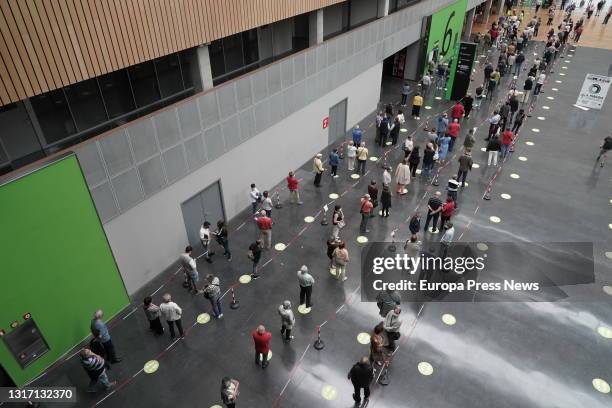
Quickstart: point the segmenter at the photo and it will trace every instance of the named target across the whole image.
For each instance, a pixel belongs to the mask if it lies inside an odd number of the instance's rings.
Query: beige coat
[[[324,170],[322,162],[320,158],[316,157],[315,158],[313,162],[313,171],[317,173],[322,173]]]
[[[405,185],[410,184],[410,170],[408,165],[403,163],[401,163],[397,166],[395,174],[396,181],[398,184]]]

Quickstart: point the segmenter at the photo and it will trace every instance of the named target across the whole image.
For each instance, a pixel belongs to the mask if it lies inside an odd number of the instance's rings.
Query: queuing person
[[[381,122],[379,123],[378,128],[379,137],[378,142],[380,147],[384,147],[386,144],[389,131],[389,122],[391,117],[392,116],[386,113],[385,113],[382,118]]]
[[[460,102],[462,101],[458,101],[451,109],[451,117],[454,122],[455,118],[458,122],[460,120],[464,117],[465,113],[465,110],[464,105]]]
[[[493,95],[497,85],[498,84],[501,77],[500,73],[496,68],[491,74],[491,75],[488,82],[487,89],[487,99],[493,99]]]
[[[500,115],[498,110],[494,110],[493,114],[488,120],[489,124],[490,124],[487,138],[485,140],[489,141],[490,137],[496,133],[499,127],[501,119],[501,115]]]
[[[475,91],[475,98],[474,107],[476,110],[480,110],[480,105],[481,107],[482,100],[484,97],[484,89],[482,86],[478,86]]]
[[[206,220],[202,225],[199,231],[199,235],[201,244],[203,248],[204,254],[204,258],[208,263],[212,263],[212,257],[214,254],[214,252],[210,250],[211,233],[210,228],[211,224]]]
[[[341,242],[342,241],[339,239],[331,238],[326,241],[327,248],[327,256],[329,260],[329,265],[330,271],[335,268],[334,267],[334,261],[333,256],[334,250],[338,247]]]
[[[391,141],[392,145],[396,145],[399,137],[399,134],[401,126],[399,115],[398,115],[390,126],[390,133]]]
[[[394,309],[389,311],[386,315],[384,325],[385,332],[388,340],[388,344],[387,347],[392,350],[395,350],[395,341],[399,340],[400,334],[400,329],[402,322],[399,318],[401,312],[401,308],[397,305]]]
[[[366,164],[368,157],[368,150],[366,147],[365,142],[364,143],[363,141],[357,150],[356,155],[357,153],[357,173],[361,173],[361,175],[364,175],[366,171]]]
[[[422,78],[420,83],[422,90],[423,95],[426,95],[428,90],[431,85],[431,76],[428,74],[430,73],[425,73]]]
[[[348,170],[350,171],[354,171],[355,169],[355,165],[357,149],[353,141],[350,141],[347,147],[347,158]]]
[[[464,116],[466,119],[469,118],[471,111],[473,107],[474,99],[471,93],[469,91],[463,99],[464,111]]]
[[[513,140],[513,133],[511,130],[507,129],[502,133],[501,144],[501,158],[503,161],[506,157]]]
[[[374,212],[376,207],[378,207],[378,202],[379,192],[377,184],[375,180],[372,180],[368,186],[367,188],[368,194],[370,198],[370,202],[372,203],[372,209],[370,212],[370,216],[372,217],[376,216]]]
[[[184,337],[184,333],[181,320],[182,310],[176,303],[171,301],[171,295],[167,293],[163,295],[163,302],[160,306],[160,310],[161,314],[167,322],[170,332],[171,338],[174,339],[175,337],[175,333],[174,326],[176,325],[177,328],[181,337]]]
[[[435,156],[436,152],[434,148],[432,143],[428,143],[423,153],[423,157],[422,170],[421,176],[427,180],[430,176],[435,163]]]
[[[438,219],[442,210],[441,192],[437,191],[429,200],[427,206],[428,211],[424,229],[425,232],[427,232],[429,226],[429,222],[433,220],[433,224],[431,232],[433,233],[437,233],[437,229]]]
[[[331,177],[336,178],[338,177],[337,173],[337,169],[339,164],[340,157],[339,156],[338,151],[335,147],[331,152],[329,156],[329,164],[331,168],[331,172],[330,173]]]
[[[401,103],[400,101],[401,106],[406,106],[408,96],[410,93],[410,88],[408,82],[409,81],[405,81],[402,87],[401,94]]]
[[[488,85],[488,82],[493,71],[494,70],[492,64],[489,62],[488,61],[483,70],[483,85],[486,86]]]
[[[466,150],[463,154],[458,160],[459,164],[459,169],[457,174],[458,180],[461,179],[462,187],[465,187],[465,183],[468,172],[471,171],[473,164],[473,160],[471,156],[471,150]]]
[[[259,216],[255,218],[256,223],[260,231],[260,239],[263,243],[265,248],[270,249],[272,240],[272,228],[273,222],[271,218],[267,216],[265,210],[262,210],[259,215]]]
[[[199,292],[198,284],[199,280],[199,274],[197,268],[196,259],[192,255],[193,249],[190,245],[185,248],[185,252],[180,255],[180,262],[186,278],[189,287],[194,294]]]
[[[150,330],[154,332],[158,335],[162,335],[164,333],[164,329],[161,323],[160,318],[161,315],[159,306],[154,304],[151,296],[145,296],[143,303],[143,309],[147,317],[150,326]]]
[[[300,200],[299,191],[299,180],[295,176],[294,172],[290,171],[286,180],[288,189],[290,194],[290,203],[295,203],[302,206],[303,202]],[[347,150],[348,152],[348,147]]]
[[[381,194],[381,216],[384,217],[388,217],[389,215],[389,208],[391,208],[391,193],[388,185],[384,185],[383,190]]]
[[[456,140],[459,134],[461,126],[459,122],[459,119],[455,118],[452,123],[449,124],[448,129],[447,135],[451,137],[450,138],[448,149],[449,152],[452,151]]]
[[[285,300],[278,308],[278,312],[281,318],[281,335],[284,336],[284,340],[290,341],[295,338],[291,334],[295,321],[295,317],[293,312],[291,308],[291,303],[289,300]]]
[[[377,305],[379,309],[379,315],[384,318],[393,309],[401,304],[401,297],[398,291],[389,289],[381,290],[377,295],[376,299]]]
[[[299,286],[300,286],[300,295],[299,293],[300,301],[300,305],[305,305],[306,308],[310,309],[312,306],[311,298],[312,294],[312,287],[315,281],[311,274],[309,273],[306,265],[302,265],[300,269],[297,273]]]
[[[252,331],[252,337],[254,341],[255,351],[255,363],[264,369],[269,365],[268,357],[270,350],[270,343],[272,338],[272,334],[266,330],[263,325],[259,325],[256,330]]]
[[[360,227],[360,233],[368,233],[367,224],[372,212],[373,205],[370,199],[370,195],[366,193],[361,199],[360,209],[360,213],[362,217]]]
[[[509,100],[510,112],[510,116],[509,123],[512,123],[514,119],[516,113],[519,109],[519,105],[520,103],[517,96],[516,92],[513,92],[511,96],[510,94]]]
[[[499,110],[499,114],[501,118],[501,128],[503,131],[506,127],[509,119],[511,108],[509,102],[507,102],[503,104]]]
[[[446,112],[445,112],[440,116],[438,117],[437,122],[437,126],[436,130],[439,137],[440,136],[448,131],[448,127],[449,123],[448,116]]]
[[[352,141],[354,145],[354,146],[358,146],[361,144],[362,140],[362,130],[361,130],[359,125],[355,125],[355,126],[352,131]]]
[[[102,345],[104,349],[105,357],[111,364],[118,363],[123,359],[117,357],[114,345],[111,338],[107,325],[104,323],[103,318],[104,314],[101,309],[95,312],[94,317],[91,322],[90,329],[92,334],[94,338],[99,340]]]
[[[457,208],[457,194],[459,187],[460,184],[457,179],[457,175],[453,175],[448,181],[447,186],[447,198],[451,198],[452,200],[455,204],[455,208]]]
[[[449,221],[450,221],[453,215],[455,208],[455,204],[454,200],[450,197],[447,197],[445,202],[442,207],[440,221],[440,230],[442,230],[445,224]]]
[[[411,115],[413,119],[418,120],[420,119],[420,111],[423,104],[423,98],[420,93],[416,92],[418,93],[413,97],[412,107],[412,111]]]
[[[524,109],[520,109],[514,119],[513,125],[511,131],[515,134],[517,133],[522,125],[526,115]]]
[[[336,270],[336,280],[343,281],[347,280],[346,271],[347,266],[350,260],[348,250],[345,243],[341,241],[338,245],[334,250],[332,254],[333,262],[335,266]]]
[[[272,199],[268,191],[264,191],[263,194],[263,199],[261,205],[262,209],[266,212],[267,217],[271,217],[272,215],[273,204]]]
[[[420,156],[419,150],[419,146],[414,146],[414,147],[410,154],[408,159],[409,165],[409,167],[411,171],[411,175],[412,177],[416,177],[416,172],[421,159]]]
[[[374,376],[372,367],[370,364],[368,357],[362,357],[359,362],[352,367],[348,374],[348,379],[352,382],[354,389],[353,398],[357,406],[361,403],[361,390],[363,389],[364,404],[368,404],[370,393],[370,384],[372,381]]]
[[[257,267],[261,259],[263,244],[263,239],[258,239],[249,246],[248,254],[248,258],[252,261],[252,271],[251,275],[252,279],[257,279],[259,276],[257,272]]]
[[[213,311],[214,316],[219,319],[223,318],[223,313],[220,298],[221,297],[220,282],[219,278],[211,274],[207,274],[207,279],[208,283],[205,287],[204,292],[204,297],[208,299],[211,304]]]
[[[407,190],[405,187],[410,184],[410,168],[407,159],[404,159],[397,167],[395,173],[395,177],[397,186],[396,190],[397,194],[402,195],[406,194]]]
[[[500,140],[498,135],[493,135],[488,142],[486,149],[488,153],[488,166],[490,166],[493,162],[493,166],[497,166],[497,163],[499,152],[501,149],[501,145]]]
[[[383,181],[383,186],[385,185],[389,186],[391,182],[392,179],[391,174],[390,172],[391,168],[390,166],[385,166],[384,168],[382,177]]]
[[[236,380],[229,377],[224,377],[221,382],[221,397],[223,402],[227,408],[235,408],[236,404],[236,400],[239,393],[238,389],[239,387],[239,382]]]
[[[228,231],[227,227],[222,219],[217,222],[217,230],[215,231],[215,235],[217,243],[222,247],[223,247],[224,251],[223,255],[226,256],[227,260],[231,262],[232,258],[231,252],[229,248]]]
[[[449,247],[452,243],[454,235],[454,228],[452,222],[447,222],[444,226],[444,233],[440,241],[441,251],[441,258],[446,258]]]
[[[411,234],[411,237],[417,237],[421,227],[420,226],[420,214],[416,213],[415,212],[411,218],[410,217],[409,224],[409,230]]]
[[[257,211],[258,206],[261,200],[261,195],[255,184],[251,184],[251,189],[249,193],[249,195],[252,207],[252,212],[254,215]]]
[[[546,78],[546,75],[543,71],[539,76],[536,83],[534,91],[534,95],[536,95],[536,96],[540,93],[541,89],[545,82]]]
[[[81,363],[88,375],[90,379],[87,391],[90,392],[96,392],[96,386],[99,384],[103,386],[105,390],[108,390],[116,385],[116,381],[110,382],[106,370],[106,364],[104,358],[94,353],[88,348],[83,348],[80,352]]]
[[[317,153],[314,159],[313,160],[313,172],[315,173],[315,177],[314,182],[315,187],[320,187],[321,180],[324,169],[323,164],[321,159],[322,155],[321,153]]]
[[[474,128],[470,128],[468,132],[465,137],[463,145],[464,150],[471,150],[473,147],[476,141],[474,135]]]
[[[382,367],[384,363],[385,358],[384,349],[384,340],[383,336],[384,330],[384,323],[382,322],[375,326],[373,333],[370,338],[370,354],[369,358],[372,363],[375,370]]]
[[[332,232],[331,236],[335,239],[339,239],[339,233],[341,229],[345,226],[344,216],[341,205],[335,205],[334,210],[332,217]]]

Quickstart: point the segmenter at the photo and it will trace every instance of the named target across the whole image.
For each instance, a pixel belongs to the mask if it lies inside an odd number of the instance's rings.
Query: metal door
[[[345,135],[346,131],[346,123],[347,99],[345,99],[330,108],[329,113],[328,141],[330,144],[334,142],[339,139],[343,139]]]
[[[185,226],[189,243],[194,249],[196,253],[201,253],[201,247],[199,237],[199,230],[204,221],[210,222],[212,226],[211,229],[215,231],[217,221],[226,219],[225,218],[221,188],[219,182],[216,182],[183,203],[181,205]]]

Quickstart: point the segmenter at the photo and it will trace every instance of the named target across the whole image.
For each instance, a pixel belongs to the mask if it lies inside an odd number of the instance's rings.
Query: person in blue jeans
[[[333,178],[337,178],[338,177],[337,173],[337,169],[339,164],[339,160],[340,160],[337,149],[333,149],[329,156],[329,164],[331,168],[331,172],[330,174]]]
[[[207,274],[207,281],[210,283],[204,287],[204,296],[210,301],[213,311],[214,316],[219,319],[223,317],[223,313],[220,298],[221,295],[219,278],[211,274]]]

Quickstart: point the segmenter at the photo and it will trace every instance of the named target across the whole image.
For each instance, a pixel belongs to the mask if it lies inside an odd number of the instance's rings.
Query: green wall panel
[[[22,321],[26,311],[31,313],[50,348],[48,352],[23,370],[4,343],[0,340],[0,363],[18,385],[23,385],[36,377],[60,357],[88,336],[91,317],[96,309],[104,308],[106,320],[115,315],[129,304],[129,299],[76,157],[71,155],[0,187],[0,287],[2,291],[2,306],[0,310],[0,327],[10,333],[10,321]]]

